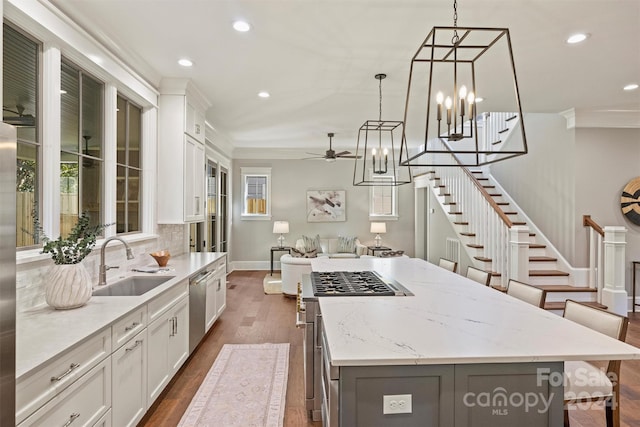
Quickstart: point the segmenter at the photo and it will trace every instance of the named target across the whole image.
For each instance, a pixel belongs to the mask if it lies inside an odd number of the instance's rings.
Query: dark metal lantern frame
[[[505,28],[459,27],[437,27],[432,29],[412,59],[410,70],[404,116],[404,125],[400,158],[400,165],[417,167],[428,166],[479,166],[523,155],[528,152],[517,80],[509,30]],[[477,121],[479,107],[474,103],[468,106],[469,124],[466,132],[464,123],[457,127],[460,112],[455,97],[458,92],[458,76],[462,70],[471,78],[471,90],[476,96],[490,96],[489,92],[480,94],[477,89],[476,70],[477,61],[491,49],[496,50],[500,40],[506,40],[512,83],[512,102],[520,119],[518,123],[521,135],[521,144],[515,148],[511,146],[495,150],[487,141],[484,148],[478,139],[480,135]],[[454,125],[453,132],[448,131],[443,134],[440,129],[440,114],[434,114],[435,104],[434,75],[443,71],[437,67],[453,67],[453,115]],[[414,120],[409,111],[412,107],[411,97],[420,91],[419,83],[412,87],[416,65],[428,65],[428,86],[426,92],[426,115],[420,115],[424,120],[424,130],[420,131],[420,120]],[[420,138],[420,145],[418,153],[410,154],[407,141],[411,138]],[[505,88],[499,95],[508,94],[510,82],[504,82]],[[409,137],[407,130],[419,129]],[[424,97],[418,97],[423,103]]]
[[[359,128],[354,167],[353,186],[397,186],[410,183],[412,178],[410,167],[400,167],[400,162],[396,155],[397,142],[400,142],[400,148],[403,144],[404,132],[404,123],[400,121],[394,121],[382,120],[382,100],[381,81],[387,76],[384,74],[376,74],[375,78],[380,81],[380,111],[378,120],[368,120]],[[373,156],[371,148],[386,149],[386,153],[380,152],[377,156]]]

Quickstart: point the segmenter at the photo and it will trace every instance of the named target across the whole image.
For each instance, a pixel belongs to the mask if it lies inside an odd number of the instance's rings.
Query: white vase
[[[74,264],[54,265],[49,269],[46,279],[45,292],[45,299],[48,305],[56,309],[72,309],[85,305],[91,297],[92,289],[91,278],[83,263]]]

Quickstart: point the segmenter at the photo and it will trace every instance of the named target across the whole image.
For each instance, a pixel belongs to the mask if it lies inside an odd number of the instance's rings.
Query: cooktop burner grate
[[[338,271],[336,272],[311,272],[311,279],[313,290],[315,296],[393,296],[397,294],[378,274],[372,271]]]

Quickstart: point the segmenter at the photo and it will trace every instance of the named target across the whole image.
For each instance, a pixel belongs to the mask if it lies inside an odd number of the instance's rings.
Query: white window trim
[[[398,186],[390,186],[392,193],[392,213],[387,215],[381,214],[373,214],[373,205],[374,191],[377,186],[371,186],[369,193],[369,220],[379,221],[384,220],[391,220],[391,221],[399,219],[398,204]],[[391,175],[374,175],[372,168],[370,171],[371,179],[372,181],[378,178],[388,178],[392,179],[394,177]]]
[[[241,220],[271,220],[271,177],[272,167],[241,167],[242,191],[242,207]],[[245,203],[246,199],[245,188],[246,178],[253,176],[267,176],[266,201],[266,214],[251,214],[245,213]]]

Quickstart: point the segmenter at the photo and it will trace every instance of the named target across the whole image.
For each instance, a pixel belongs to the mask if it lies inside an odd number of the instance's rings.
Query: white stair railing
[[[469,222],[468,231],[476,234],[475,242],[483,246],[482,257],[491,259],[491,271],[505,278],[509,278],[509,230],[512,224],[508,217],[501,210],[493,199],[465,167],[434,167],[433,170],[447,190],[451,195],[450,199],[456,203],[454,210],[463,214],[455,217],[462,221]],[[487,269],[486,263],[476,260],[476,264],[481,267]]]
[[[505,133],[510,129],[509,121],[514,120],[517,114],[512,112],[485,112],[483,115],[483,134],[482,139],[485,145],[485,149],[489,151],[494,143],[501,141],[504,142],[506,137]]]
[[[604,245],[603,241],[604,237],[604,230],[596,222],[592,220],[590,215],[583,215],[583,226],[589,227],[589,253],[588,276],[588,285],[590,288],[597,289],[597,302],[601,302],[602,293],[602,289],[604,285],[604,270],[603,263]]]

